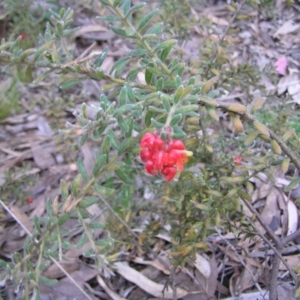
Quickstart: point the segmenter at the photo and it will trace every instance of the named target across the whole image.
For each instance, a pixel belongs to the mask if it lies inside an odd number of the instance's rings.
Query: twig
[[[50,256],[51,261],[65,274],[68,278],[82,293],[83,294],[84,294],[87,299],[92,300],[93,300],[82,288],[70,275],[59,263],[56,259]]]
[[[236,255],[237,257],[240,261],[244,268],[248,271],[251,276],[256,287],[263,296],[263,292],[261,288],[257,282],[257,280],[254,275],[253,273],[248,267],[240,256],[237,252],[235,248],[229,243],[225,237],[223,237],[220,231],[217,227],[214,228],[219,236],[227,245]]]
[[[211,64],[213,64],[215,61],[218,51],[219,46],[221,45],[225,38],[229,30],[232,26],[233,22],[236,20],[237,16],[246,2],[248,0],[243,0],[240,5],[237,9],[234,14],[222,35],[221,36],[215,48],[215,50],[211,58],[210,59]],[[205,73],[205,76],[206,78],[209,70],[208,66]]]

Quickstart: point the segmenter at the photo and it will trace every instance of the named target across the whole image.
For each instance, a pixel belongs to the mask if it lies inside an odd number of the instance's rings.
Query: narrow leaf
[[[157,9],[153,11],[148,14],[144,17],[142,19],[139,23],[137,29],[137,31],[141,31],[149,22],[158,12],[158,9]]]
[[[85,169],[83,161],[81,157],[79,157],[77,161],[77,165],[78,171],[82,177],[84,181],[87,181],[85,182],[89,181],[90,178]]]
[[[295,188],[300,182],[300,177],[297,178],[293,180],[292,181],[285,189],[286,192],[289,192]]]
[[[212,78],[205,82],[204,87],[203,85],[201,92],[202,90],[202,94],[205,94],[210,90],[214,83],[216,83],[218,81],[218,77],[216,76],[214,77],[212,77]]]

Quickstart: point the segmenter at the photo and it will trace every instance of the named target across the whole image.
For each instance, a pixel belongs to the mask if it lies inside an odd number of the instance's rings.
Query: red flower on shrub
[[[150,174],[155,175],[159,173],[163,176],[165,181],[171,181],[175,176],[178,171],[182,171],[184,168],[184,163],[188,161],[188,156],[192,156],[192,152],[186,151],[184,143],[180,140],[171,140],[164,142],[160,137],[153,133],[146,133],[142,138],[140,144],[141,148],[140,157],[143,162],[145,162],[145,171]]]
[[[241,156],[237,156],[236,158],[235,156],[234,162],[239,165],[242,163],[242,157]]]

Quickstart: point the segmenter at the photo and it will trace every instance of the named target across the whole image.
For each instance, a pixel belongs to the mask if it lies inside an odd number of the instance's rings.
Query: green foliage
[[[217,41],[211,37],[207,38],[199,50],[199,62],[192,62],[194,70],[177,55],[179,39],[184,38],[191,25],[188,20],[191,1],[161,1],[161,9],[144,13],[144,4],[131,5],[130,0],[100,0],[102,6],[109,8],[113,15],[98,17],[99,21],[109,22],[112,32],[134,44],[135,48],[115,62],[108,75],[101,68],[109,50],[106,46],[100,53],[74,60],[74,53],[67,48],[67,39],[76,29],[71,28],[73,13],[71,9],[53,11],[44,33],[40,38],[36,47],[23,50],[20,39],[10,41],[2,40],[0,47],[0,63],[13,67],[26,67],[25,72],[19,75],[23,82],[37,84],[51,74],[56,78],[62,94],[59,103],[64,102],[63,97],[86,78],[107,82],[98,98],[98,104],[92,107],[94,116],[89,116],[87,104],[81,101],[81,109],[76,116],[78,122],[63,131],[66,139],[76,131],[81,131],[80,146],[91,140],[96,142],[95,163],[91,171],[87,170],[81,157],[77,158],[78,174],[69,185],[63,179],[60,184],[61,196],[47,202],[47,218],[34,218],[34,233],[26,239],[23,258],[18,254],[13,255],[12,263],[6,266],[12,272],[15,283],[20,279],[16,272],[26,274],[25,281],[37,292],[37,282],[53,283],[40,274],[54,258],[62,259],[62,254],[66,249],[80,248],[88,242],[91,247],[82,254],[93,260],[101,270],[107,267],[106,257],[120,250],[120,245],[129,250],[135,247],[145,248],[157,234],[165,232],[168,227],[172,243],[171,255],[175,265],[184,265],[201,249],[206,249],[205,238],[214,231],[215,225],[229,231],[233,222],[242,222],[237,234],[249,226],[241,210],[241,199],[247,198],[244,190],[250,179],[263,170],[271,174],[276,164],[291,159],[291,163],[295,163],[290,152],[283,152],[273,129],[295,153],[299,144],[299,129],[295,117],[288,121],[285,114],[291,108],[285,103],[265,112],[261,109],[265,101],[254,102],[249,91],[254,87],[259,88],[260,71],[246,64],[233,65],[229,58],[230,44],[225,39]],[[140,138],[147,132],[156,132],[164,139],[183,139],[187,149],[194,154],[174,181],[166,183],[159,177],[148,177],[138,159]],[[249,103],[225,104],[218,99],[222,91],[229,91],[237,86],[242,88],[249,97]],[[70,219],[76,219],[82,230],[75,240],[66,238],[64,224]],[[107,208],[105,222],[94,220],[91,211],[97,205]],[[242,133],[228,139],[228,131],[220,124],[226,116],[232,121],[234,133]],[[130,230],[131,226],[145,227],[135,216],[138,212],[140,219],[147,218],[149,223],[139,237]],[[159,15],[165,22],[173,18],[169,29],[156,22]],[[234,158],[240,155],[250,163],[246,165],[235,163]],[[247,146],[255,143],[259,144],[261,151],[258,155]],[[98,229],[104,229],[104,238],[99,239],[94,232]],[[238,6],[234,3],[228,8],[233,14],[238,12]],[[136,77],[141,73],[145,73],[145,82],[141,83]],[[152,191],[151,199],[144,197],[147,188]],[[39,256],[38,260],[27,265],[35,255]],[[204,18],[201,26],[208,26],[208,20]],[[285,132],[292,129],[291,134],[284,137]],[[299,179],[295,179],[291,185],[299,183]],[[165,30],[168,35],[162,39]],[[35,69],[39,70],[38,78]]]

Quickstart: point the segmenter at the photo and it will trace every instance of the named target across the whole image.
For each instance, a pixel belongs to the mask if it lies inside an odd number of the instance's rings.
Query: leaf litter
[[[211,250],[207,253],[197,253],[195,260],[185,268],[175,270],[175,281],[179,281],[176,290],[178,299],[192,300],[196,299],[201,300],[211,299],[216,291],[233,299],[238,296],[242,299],[268,299],[268,292],[262,289],[257,293],[260,284],[267,285],[269,279],[270,259],[266,245],[259,239],[236,236],[229,232],[225,237],[209,236],[207,242]],[[58,159],[58,152],[54,142],[55,138],[48,120],[43,111],[37,113],[29,112],[7,118],[1,122],[0,149],[0,187],[6,182],[5,172],[26,163],[31,167],[20,176],[38,175],[34,185],[26,191],[34,198],[33,204],[26,204],[23,199],[11,199],[10,209],[28,230],[32,231],[31,217],[45,215],[46,198],[53,198],[59,194],[59,181],[62,177],[69,181],[75,170],[74,164],[70,163],[65,159]],[[111,264],[116,275],[109,278],[102,278],[98,269],[85,266],[81,256],[91,246],[87,243],[79,250],[72,249],[63,254],[65,259],[60,262],[63,268],[83,287],[88,285],[91,299],[97,299],[98,294],[107,299],[140,299],[134,295],[155,297],[157,299],[173,299],[174,292],[167,284],[172,272],[168,258],[171,239],[162,239],[158,236],[164,250],[157,253],[157,257],[150,260],[137,254],[129,259]],[[276,64],[277,71],[281,76],[276,87],[267,82],[266,89],[279,94],[288,93],[296,104],[300,104],[299,60],[290,49],[294,48],[300,40],[299,30],[300,26],[289,14],[281,25],[274,22],[261,22],[257,28],[254,24],[244,29],[234,42],[236,52],[232,54],[233,61],[248,60],[261,67],[271,64]],[[291,235],[298,227],[298,209],[294,197],[289,197],[283,190],[290,183],[281,179],[286,177],[278,172],[274,176],[276,182],[271,182],[264,173],[252,179],[254,191],[252,202],[257,208],[261,216],[276,234],[280,234],[284,231]],[[87,21],[82,12],[77,25],[83,25],[74,38],[74,46],[79,53],[83,51],[90,40],[101,42],[102,46],[92,51],[101,50],[107,44],[116,44],[116,49],[111,51],[105,69],[109,70],[117,57],[123,55],[127,49],[118,47],[121,41],[104,26]],[[76,299],[86,299],[74,285],[56,265],[52,263],[43,273],[47,278],[58,279],[57,284],[51,287],[41,285],[42,299],[64,299],[68,297]],[[26,234],[11,217],[2,213],[0,232],[1,256],[10,258],[12,253],[22,249]],[[221,33],[228,24],[225,6],[208,6],[202,11],[197,7],[193,8],[193,13],[199,17],[205,13]],[[192,62],[196,60],[198,45],[209,35],[196,27],[192,38],[183,46],[184,57]],[[93,147],[88,145],[83,150],[84,162],[89,171],[92,167]],[[285,259],[290,266],[300,266],[299,255],[300,249],[295,248],[297,254],[286,252]],[[290,286],[278,286],[280,299],[293,299],[290,292]],[[87,81],[84,86],[92,93],[99,94],[99,86]],[[234,99],[238,91],[234,91],[225,95]],[[286,271],[286,266],[281,262],[280,271]],[[72,222],[65,227],[72,232]],[[224,239],[233,246],[235,250],[224,243]],[[101,214],[101,209],[95,206],[94,210]],[[140,82],[144,80],[143,74],[139,74]],[[251,217],[251,213],[245,208],[246,213]],[[224,282],[225,277],[229,281],[229,285]],[[152,275],[142,275],[150,271]],[[96,236],[103,234],[101,229]],[[93,281],[93,288],[88,282]],[[277,1],[278,6],[283,1]],[[260,228],[262,235],[264,230]],[[283,56],[285,60],[280,61]]]

